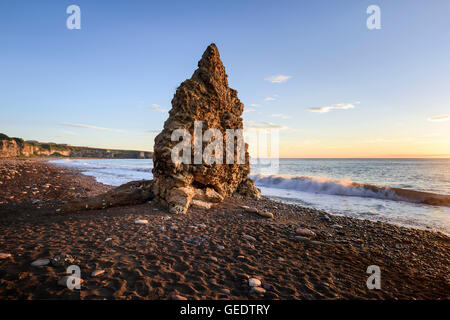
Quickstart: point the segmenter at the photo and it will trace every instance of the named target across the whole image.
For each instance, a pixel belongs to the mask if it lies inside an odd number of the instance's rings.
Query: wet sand
[[[337,216],[325,212],[293,205],[279,203],[266,198],[259,201],[237,198],[231,198],[207,211],[191,208],[186,215],[170,215],[164,208],[152,203],[124,207],[64,214],[57,210],[64,201],[101,193],[111,188],[71,170],[49,165],[40,160],[17,160],[0,160],[0,253],[10,253],[11,257],[0,259],[0,299],[171,299],[178,295],[190,299],[448,299],[450,295],[450,238],[444,234]],[[56,283],[66,275],[64,266],[30,266],[36,259],[49,259],[60,253],[69,254],[81,270],[81,290],[71,290]],[[381,290],[368,290],[366,268],[371,265],[378,265],[381,271]],[[266,219],[242,209],[244,205],[272,212],[276,219]],[[249,285],[249,277],[261,280],[261,289],[252,289]],[[314,235],[304,237],[298,228],[311,230]],[[146,219],[148,224],[135,224],[136,219]],[[104,270],[103,274],[93,277],[93,270]]]

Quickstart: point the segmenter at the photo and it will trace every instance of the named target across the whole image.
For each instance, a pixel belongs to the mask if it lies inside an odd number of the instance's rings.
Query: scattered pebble
[[[225,249],[225,247],[221,245],[220,245],[216,248],[221,251]]]
[[[9,253],[0,253],[0,259],[5,259],[13,256]]]
[[[265,218],[274,219],[274,215],[270,212],[266,211],[262,211],[258,212],[258,215]]]
[[[91,277],[95,277],[101,275],[105,273],[105,270],[96,270],[91,273]]]
[[[245,212],[252,213],[258,213],[258,209],[254,207],[245,206],[241,206],[241,207]]]
[[[172,230],[176,230],[179,228],[175,225],[173,225],[169,228]]]
[[[248,281],[249,286],[252,287],[260,287],[261,285],[261,281],[259,279],[255,278],[250,278]]]
[[[255,240],[257,239],[252,236],[245,234],[244,233],[243,238],[250,241],[257,241]]]
[[[251,290],[252,293],[261,294],[261,295],[266,293],[266,290],[264,288],[258,287],[252,287]]]
[[[214,262],[218,262],[218,259],[216,257],[212,256],[211,256],[207,259],[210,261]]]
[[[148,220],[142,219],[144,220],[139,219],[137,220],[135,220],[135,224],[148,224],[149,223]]]
[[[105,242],[111,241],[112,239],[113,238],[109,238],[109,237],[105,239]]]
[[[40,259],[35,261],[34,261],[30,264],[33,266],[37,266],[37,267],[41,266],[45,266],[49,264],[50,264],[50,259]]]
[[[296,230],[296,234],[297,234],[304,237],[313,237],[317,234],[311,230],[304,228],[299,228]]]
[[[168,298],[171,300],[187,300],[187,298],[183,296],[179,295],[173,295]]]

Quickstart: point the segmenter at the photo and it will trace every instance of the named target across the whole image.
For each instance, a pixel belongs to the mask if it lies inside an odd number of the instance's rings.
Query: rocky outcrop
[[[52,143],[44,143],[25,141],[19,138],[12,138],[0,133],[0,158],[19,157],[44,156],[80,157],[99,158],[114,158],[147,159],[152,159],[153,154],[150,152],[127,150],[115,150],[81,147]]]
[[[15,140],[13,139],[8,140],[4,139],[5,140],[0,140],[0,157],[15,157],[19,156],[24,153],[24,151],[20,144]]]
[[[206,50],[198,64],[198,68],[190,79],[183,82],[178,88],[172,101],[172,106],[162,132],[155,139],[154,149],[153,190],[157,200],[168,206],[171,213],[185,213],[194,199],[194,205],[206,208],[214,203],[220,202],[226,197],[235,194],[256,198],[260,198],[260,191],[254,186],[253,182],[248,176],[250,169],[249,162],[248,145],[241,140],[233,138],[232,158],[235,162],[230,164],[228,149],[216,158],[215,163],[205,163],[201,153],[207,149],[209,144],[217,139],[222,146],[226,146],[227,129],[243,129],[243,121],[241,117],[244,107],[237,96],[237,91],[229,87],[226,73],[216,46],[212,43]],[[172,158],[172,150],[180,141],[172,141],[172,133],[178,129],[184,129],[190,134],[192,142],[186,155],[190,161],[181,163],[174,162]],[[208,138],[203,135],[207,129],[218,129],[222,137],[214,135]],[[241,163],[237,163],[239,147],[246,149],[241,152],[246,156]],[[195,125],[201,120],[201,128]],[[195,146],[195,141],[199,143],[200,149]],[[186,156],[183,150],[182,155]]]

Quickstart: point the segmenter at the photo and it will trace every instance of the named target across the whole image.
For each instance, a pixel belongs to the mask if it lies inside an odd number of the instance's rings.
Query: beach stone
[[[313,237],[317,234],[311,230],[304,228],[299,228],[296,230],[296,234],[301,236],[308,237]]]
[[[266,290],[264,288],[260,287],[252,287],[250,292],[253,293],[262,295],[266,293]]]
[[[252,236],[245,234],[244,233],[243,238],[250,241],[256,241],[256,238]]]
[[[179,228],[175,225],[171,225],[173,226],[170,226],[170,230],[176,230]]]
[[[274,219],[274,215],[271,212],[267,211],[258,211],[258,215],[265,218]]]
[[[91,273],[91,277],[95,277],[101,275],[105,273],[105,270],[95,270]]]
[[[111,241],[113,239],[111,238],[107,238],[106,237],[105,242]]]
[[[0,253],[0,259],[6,259],[11,257],[13,256],[9,253]]]
[[[220,245],[216,248],[221,251],[225,249],[225,247],[221,245]]]
[[[168,298],[171,300],[189,300],[185,297],[180,295],[173,295]]]
[[[148,220],[142,219],[137,219],[139,220],[135,220],[135,224],[147,224],[149,223]]]
[[[211,208],[213,204],[213,203],[200,200],[192,200],[191,202],[191,206],[201,209],[203,209],[207,210]]]
[[[259,279],[255,278],[250,278],[248,281],[248,285],[251,287],[260,287],[261,285],[261,281]]]
[[[331,226],[331,228],[338,229],[342,229],[343,227],[342,226],[338,224],[335,224]]]
[[[226,73],[217,48],[215,44],[211,44],[207,48],[198,64],[198,68],[194,73],[191,78],[183,82],[177,89],[172,101],[172,108],[169,112],[169,118],[165,121],[163,130],[155,137],[153,160],[153,192],[159,202],[169,208],[169,212],[176,214],[185,214],[193,200],[197,200],[215,203],[222,202],[224,198],[235,194],[256,199],[260,198],[261,194],[249,177],[250,170],[248,146],[242,139],[237,139],[239,143],[234,142],[234,151],[223,150],[222,157],[216,159],[220,163],[206,164],[202,156],[206,147],[211,149],[212,137],[205,142],[202,138],[203,133],[213,128],[220,132],[223,137],[213,134],[214,138],[221,138],[226,150],[226,129],[243,129],[243,122],[242,115],[244,107],[237,96],[237,91],[229,87]],[[172,135],[176,129],[183,129],[191,135],[190,144],[182,151],[188,153],[188,164],[172,161],[172,150],[182,142],[172,140]],[[227,158],[236,157],[238,149],[243,151],[244,156],[243,163],[235,162],[227,165]],[[227,152],[235,152],[228,155]]]
[[[218,260],[216,257],[213,256],[210,256],[208,259],[209,261],[216,262],[217,264]]]
[[[50,259],[38,259],[40,260],[36,260],[31,263],[32,266],[36,266],[37,267],[41,266],[45,266],[49,264],[50,264]]]
[[[258,209],[254,207],[245,206],[241,206],[242,210],[243,208],[245,212],[252,213],[258,213]]]

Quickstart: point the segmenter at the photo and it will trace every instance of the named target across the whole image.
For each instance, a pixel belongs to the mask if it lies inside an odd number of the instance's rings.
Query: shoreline
[[[301,206],[329,212],[330,214],[344,216],[373,221],[378,221],[423,230],[427,230],[444,233],[445,235],[450,236],[450,226],[445,220],[433,219],[432,215],[428,216],[434,208],[441,208],[450,214],[448,203],[450,199],[450,195],[434,193],[409,189],[404,189],[392,187],[383,187],[361,183],[353,183],[352,187],[359,188],[358,190],[350,190],[350,194],[343,195],[338,193],[317,192],[321,199],[311,199],[304,202],[302,197],[291,196],[291,197],[280,195],[280,193],[286,192],[303,193],[303,191],[295,188],[285,189],[265,183],[258,184],[258,178],[259,174],[250,174],[250,176],[261,190],[265,196],[274,201],[280,201],[284,203],[294,204]],[[119,177],[104,174],[99,170],[89,168],[85,168],[49,161],[50,164],[65,168],[72,168],[83,171],[87,171],[85,175],[95,177],[97,182],[110,186],[116,186],[140,179],[152,180],[151,174],[144,177],[142,173],[136,176],[124,176],[122,172]],[[358,201],[369,201],[374,199],[376,201],[385,202],[389,205],[397,206],[396,210],[392,208],[388,209],[388,212],[370,212],[370,208],[361,208],[348,211],[339,206],[340,200],[337,198],[333,200],[332,208],[328,205],[323,206],[322,203],[330,203],[330,197],[343,197]],[[372,195],[361,195],[361,188],[367,188],[372,192],[374,188],[377,191],[406,193],[414,198],[409,200],[403,199],[393,199],[385,195],[376,196]],[[285,179],[289,180],[291,178],[285,176],[267,175],[262,175],[266,178]],[[294,179],[309,179],[313,181],[315,177],[298,176]],[[305,194],[306,199],[315,193],[310,191]],[[332,183],[338,183],[339,180],[327,179]],[[437,201],[441,198],[440,203],[431,203],[433,198]],[[414,208],[414,206],[422,206],[421,209]],[[397,212],[401,212],[400,216],[395,216]],[[85,160],[82,158],[73,158],[77,160]],[[428,200],[430,201],[424,201],[424,194]],[[420,203],[420,201],[428,203]]]
[[[450,238],[443,233],[404,227],[391,224],[329,214],[323,211],[274,201],[264,197],[260,201],[238,198],[231,198],[207,211],[191,208],[186,215],[171,215],[163,208],[153,203],[66,214],[55,212],[61,203],[74,198],[100,194],[112,188],[95,181],[94,177],[84,176],[78,170],[45,163],[53,159],[0,159],[1,167],[16,171],[14,179],[5,179],[0,171],[0,203],[8,199],[8,203],[0,204],[0,251],[13,257],[0,260],[0,299],[167,299],[175,295],[181,295],[189,299],[446,299],[450,297]],[[57,281],[66,274],[64,268],[51,266],[33,267],[29,265],[33,260],[49,258],[61,252],[75,256],[82,273],[82,290],[74,291],[58,286]],[[381,290],[369,290],[366,285],[368,275],[365,271],[369,265],[379,265],[381,270]],[[243,210],[243,205],[273,212],[275,220],[265,219]],[[265,291],[257,293],[248,286],[248,278],[259,278]],[[37,186],[39,193],[22,194],[21,189],[28,184]],[[298,228],[311,230],[315,235],[309,239],[299,235]],[[104,274],[92,278],[91,271],[104,269]],[[136,219],[147,219],[149,224],[139,225],[134,223]]]

